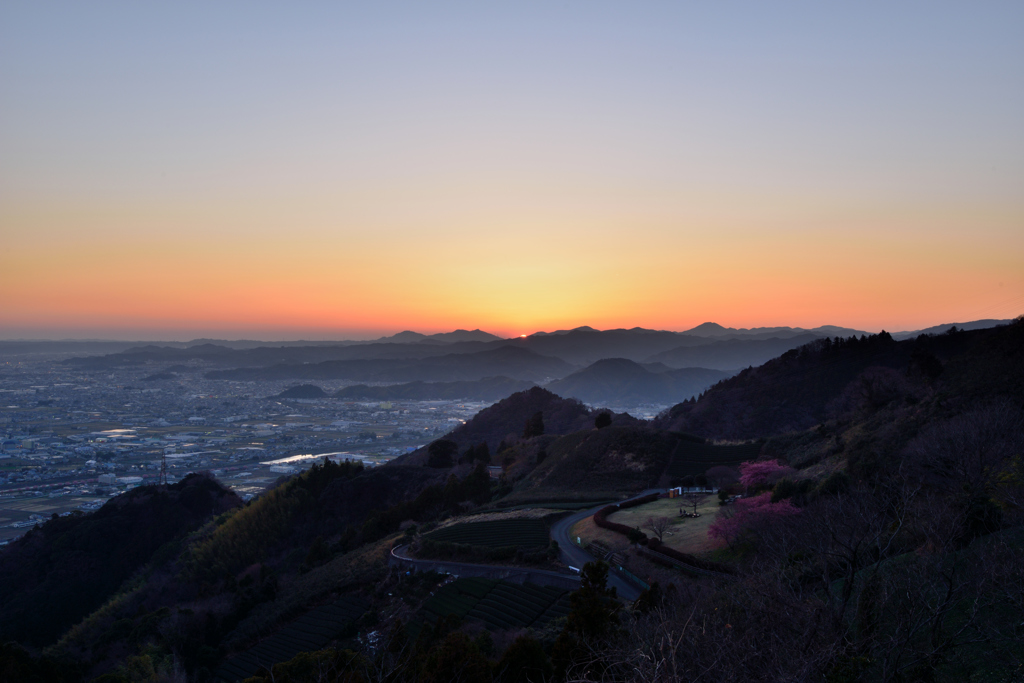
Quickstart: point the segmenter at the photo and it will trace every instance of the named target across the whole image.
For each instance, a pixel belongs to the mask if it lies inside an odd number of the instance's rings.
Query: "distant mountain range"
[[[713,322],[707,322],[680,334],[694,336],[720,338],[725,337],[762,338],[780,338],[793,337],[810,334],[816,336],[840,337],[859,336],[867,333],[863,331],[850,328],[828,325],[810,329],[785,327],[739,328],[727,328]]]
[[[578,399],[589,405],[623,408],[646,404],[673,404],[696,396],[715,383],[728,377],[730,373],[702,368],[672,369],[659,363],[642,365],[626,359],[604,359],[564,378],[547,383],[544,388],[561,396]],[[535,386],[534,382],[499,376],[467,381],[435,382],[416,381],[407,383],[372,386],[361,384],[346,387],[333,394],[334,398],[349,400],[466,400],[495,401]],[[301,384],[287,389],[273,397],[281,399],[319,399],[333,397],[317,385]]]
[[[707,322],[683,333],[640,328],[604,330],[582,327],[504,339],[478,329],[428,335],[407,331],[369,342],[300,342],[288,343],[232,342],[132,346],[102,355],[83,355],[63,361],[84,370],[104,371],[121,367],[145,368],[154,379],[170,372],[203,372],[208,379],[243,380],[349,381],[365,384],[364,388],[345,390],[344,398],[356,398],[356,390],[368,398],[386,400],[403,398],[496,400],[505,386],[509,393],[537,384],[592,404],[623,406],[678,402],[700,393],[707,387],[747,367],[755,367],[815,340],[867,336],[862,331],[830,325],[811,329],[784,327],[738,329]],[[32,342],[0,342],[0,354],[29,352]],[[924,330],[892,335],[898,339],[946,332],[954,323]],[[999,325],[1007,321],[985,320],[955,324],[958,329],[971,330]],[[43,342],[44,352],[68,351],[70,342]],[[87,353],[111,349],[103,343],[88,342],[82,348]],[[371,383],[402,385],[393,387],[367,386]]]
[[[703,367],[726,370],[759,365],[789,350],[824,337],[808,333],[781,338],[777,337],[763,338],[756,336],[749,338],[728,337],[714,343],[695,346],[682,346],[653,355],[647,361],[661,363],[673,367]]]
[[[478,329],[470,331],[459,329],[449,333],[439,333],[431,335],[426,335],[412,331],[404,331],[391,336],[378,338],[377,342],[405,343],[446,343],[469,342],[475,341],[480,342],[496,341],[503,338]]]
[[[691,398],[717,382],[730,376],[726,372],[696,367],[671,370],[662,364],[660,372],[657,365],[644,366],[627,359],[613,358],[598,361],[584,369],[548,384],[546,388],[561,396],[577,398],[591,405],[621,407],[649,403],[672,404]]]
[[[969,331],[981,329],[986,329],[1011,323],[1014,320],[1010,319],[999,320],[995,318],[962,323],[949,323],[931,327],[920,330],[900,332],[892,334],[893,338],[899,340],[915,337],[922,335],[934,335],[943,334],[950,331],[953,327],[963,331]]]

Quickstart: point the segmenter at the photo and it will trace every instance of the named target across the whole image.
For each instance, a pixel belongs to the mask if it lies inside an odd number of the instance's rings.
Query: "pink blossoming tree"
[[[782,519],[799,514],[800,510],[788,500],[772,503],[770,491],[757,496],[737,501],[732,510],[723,509],[716,520],[709,526],[708,533],[709,537],[723,539],[732,546],[744,533],[777,523]]]
[[[779,479],[790,474],[793,470],[787,466],[780,464],[776,459],[758,462],[744,462],[739,465],[740,473],[740,484],[748,488],[755,488],[773,483]]]

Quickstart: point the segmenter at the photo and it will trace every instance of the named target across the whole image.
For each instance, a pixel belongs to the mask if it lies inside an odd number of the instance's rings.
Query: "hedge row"
[[[658,500],[660,494],[656,493],[652,493],[642,497],[622,503],[607,506],[599,510],[593,517],[595,524],[600,527],[625,535],[629,535],[634,529],[625,525],[620,524],[608,521],[607,517],[615,512],[644,504]],[[641,545],[647,543],[646,535],[643,540],[640,541]]]

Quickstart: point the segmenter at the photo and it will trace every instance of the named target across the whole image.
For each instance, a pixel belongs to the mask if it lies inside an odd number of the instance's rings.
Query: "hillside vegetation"
[[[1007,327],[967,332],[957,332],[897,342],[884,332],[870,337],[822,339],[789,351],[757,368],[748,368],[734,377],[721,381],[697,400],[678,404],[655,422],[655,427],[723,439],[750,439],[806,429],[844,411],[853,402],[880,404],[899,396],[910,395],[940,378],[950,391],[968,387],[970,379],[955,376],[956,358],[974,349],[966,363],[972,367],[993,362],[1003,368],[1007,362],[1019,362],[1006,353],[989,360],[982,359],[996,352],[987,348],[1009,333]],[[955,370],[949,377],[940,377],[950,362]],[[986,377],[1000,373],[985,371]]]
[[[446,435],[444,439],[458,445],[460,451],[485,442],[491,454],[499,451],[503,442],[507,445],[515,442],[523,436],[526,423],[540,413],[544,434],[567,434],[592,427],[598,411],[591,410],[577,400],[563,398],[543,388],[533,387],[528,390],[516,393],[481,411],[470,420]],[[428,448],[423,448],[394,461],[403,464],[426,464],[428,457]],[[616,415],[613,419],[619,424],[639,424],[639,421],[626,415]]]
[[[240,506],[242,500],[206,476],[192,475],[162,490],[152,487],[135,489],[112,500],[94,513],[53,518],[31,531],[0,553],[0,641],[16,639],[23,643],[39,646],[51,643],[76,622],[101,605],[137,570],[149,561],[158,550],[173,553],[183,535],[197,528],[209,517]]]

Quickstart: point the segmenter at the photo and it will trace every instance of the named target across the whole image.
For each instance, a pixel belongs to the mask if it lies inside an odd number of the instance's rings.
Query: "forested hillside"
[[[523,435],[528,422],[540,416],[540,434],[566,434],[592,427],[597,411],[593,411],[577,400],[563,398],[543,388],[533,387],[526,391],[516,393],[481,411],[465,424],[458,427],[445,436],[445,440],[456,443],[460,450],[486,442],[490,453],[497,452],[503,441],[510,443]],[[396,461],[409,464],[426,464],[428,456],[428,448],[423,448]],[[638,424],[639,420],[623,415],[615,418],[619,424]]]
[[[998,328],[920,337],[898,343],[885,333],[870,336],[818,340],[787,352],[761,366],[748,369],[715,385],[698,399],[679,404],[655,421],[655,427],[726,439],[747,439],[806,429],[848,409],[854,403],[881,403],[918,393],[935,381],[953,391],[970,380],[943,376],[943,370],[950,363],[955,370],[960,355],[973,351],[963,362],[972,367],[993,364],[1003,369],[1006,363],[1020,362],[1008,353],[999,354],[994,347],[1012,346],[1019,336],[1018,325]]]
[[[56,517],[30,532],[0,553],[0,640],[16,639],[23,643],[41,646],[52,642],[77,621],[98,607],[157,552],[173,554],[179,550],[183,535],[197,528],[209,517],[241,505],[241,499],[209,477],[194,474],[162,491],[152,487],[135,489],[110,501],[95,513]]]

